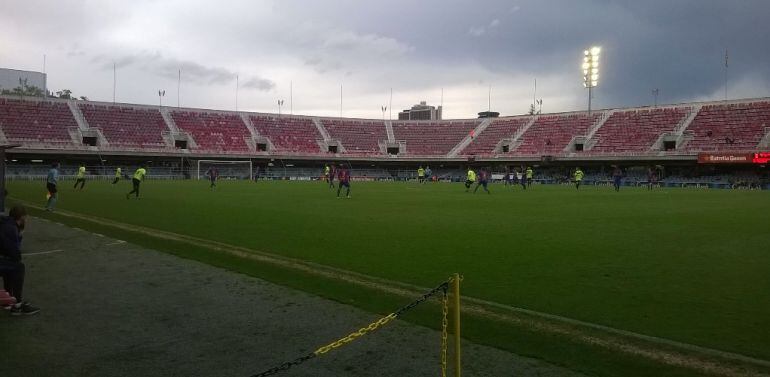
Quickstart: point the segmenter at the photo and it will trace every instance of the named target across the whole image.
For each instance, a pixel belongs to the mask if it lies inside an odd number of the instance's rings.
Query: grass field
[[[421,286],[432,286],[456,271],[464,274],[463,291],[469,296],[724,351],[770,360],[770,234],[768,230],[769,192],[714,190],[662,189],[651,191],[626,187],[619,194],[606,187],[584,187],[578,192],[570,186],[536,186],[526,192],[492,184],[492,195],[465,193],[461,184],[353,183],[353,199],[338,199],[324,184],[316,182],[220,182],[218,190],[211,192],[205,182],[145,182],[142,200],[125,200],[130,183],[89,182],[83,192],[74,192],[68,182],[61,183],[59,208],[80,213],[210,239]],[[8,186],[12,198],[43,204],[45,192],[41,182],[11,181]]]

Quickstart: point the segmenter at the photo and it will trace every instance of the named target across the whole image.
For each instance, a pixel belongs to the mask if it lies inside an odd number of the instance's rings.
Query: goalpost
[[[196,179],[208,179],[206,174],[210,168],[216,168],[219,174],[219,178],[232,179],[243,179],[250,180],[252,177],[252,162],[249,160],[234,161],[228,160],[198,160],[197,163]]]

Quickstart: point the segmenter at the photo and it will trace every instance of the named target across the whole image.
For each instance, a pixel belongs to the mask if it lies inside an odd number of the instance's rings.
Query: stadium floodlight
[[[599,79],[599,59],[601,51],[600,47],[594,46],[584,50],[583,62],[581,66],[583,73],[583,86],[588,89],[588,113],[591,114],[592,89],[598,85]]]
[[[165,95],[165,90],[158,90],[159,100],[159,107],[162,107],[162,99]]]
[[[284,99],[283,101],[282,99],[277,101],[278,105],[278,114],[280,117],[281,113],[281,108],[284,103]]]

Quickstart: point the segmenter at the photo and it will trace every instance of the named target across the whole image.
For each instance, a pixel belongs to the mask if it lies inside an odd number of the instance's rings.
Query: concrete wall
[[[47,75],[41,72],[27,71],[3,68],[0,68],[0,89],[11,90],[19,86],[19,79],[27,79],[27,86],[35,86],[41,89],[46,89],[46,85]]]

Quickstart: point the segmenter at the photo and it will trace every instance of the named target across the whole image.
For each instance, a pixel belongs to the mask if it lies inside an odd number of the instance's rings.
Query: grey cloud
[[[255,77],[249,79],[240,86],[247,88],[257,89],[261,91],[268,91],[275,88],[276,84],[273,81],[266,79]]]
[[[476,37],[483,36],[481,35],[485,34],[486,30],[484,27],[471,27],[468,32],[468,34],[469,34]]]
[[[236,79],[237,73],[226,68],[206,66],[192,61],[164,57],[161,53],[157,52],[143,52],[138,54],[121,56],[111,60],[103,55],[95,56],[92,61],[101,63],[102,69],[112,69],[114,64],[116,68],[135,67],[168,79],[177,79],[180,73],[184,81],[207,85],[221,85],[231,83]],[[273,89],[275,85],[274,81],[258,77],[248,77],[241,87],[267,91]]]

